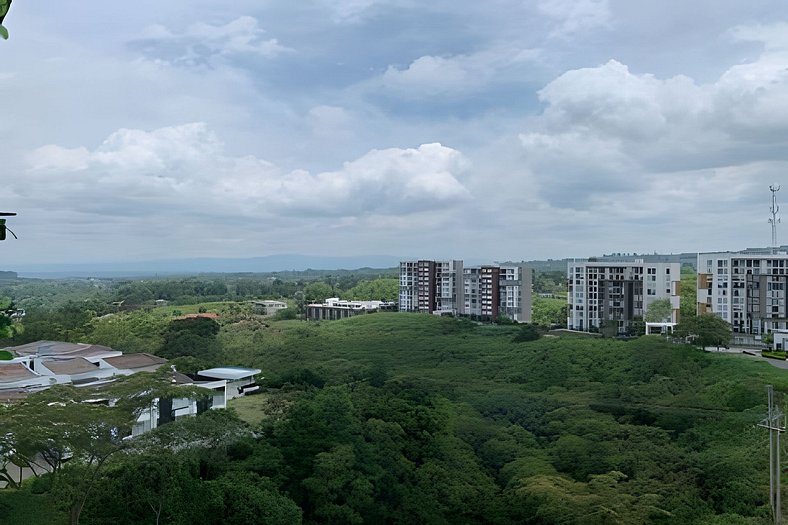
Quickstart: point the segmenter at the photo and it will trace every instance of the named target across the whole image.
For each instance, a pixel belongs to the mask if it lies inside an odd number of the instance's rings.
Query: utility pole
[[[779,209],[776,198],[776,193],[780,190],[781,186],[773,183],[769,188],[772,194],[772,206],[770,207],[771,217],[768,222],[771,224],[772,236],[771,247],[772,245],[772,254],[776,254],[777,244],[777,224],[780,223],[780,219],[778,215]]]
[[[768,409],[767,417],[757,426],[769,429],[769,445],[770,459],[769,463],[770,475],[770,503],[775,525],[780,525],[781,521],[780,478],[781,473],[780,462],[780,434],[786,430],[783,412],[774,404],[773,385],[767,385]]]

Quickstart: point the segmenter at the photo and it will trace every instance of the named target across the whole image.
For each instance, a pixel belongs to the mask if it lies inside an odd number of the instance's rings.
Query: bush
[[[274,320],[293,320],[298,318],[298,312],[296,308],[286,308],[276,312],[274,316]]]
[[[542,336],[536,326],[532,324],[526,323],[522,327],[517,335],[513,338],[513,342],[517,343],[524,342],[533,341],[538,339]]]
[[[305,369],[291,370],[282,375],[280,382],[283,385],[289,383],[293,385],[308,386],[312,386],[320,389],[325,385],[326,381],[325,379],[311,370],[304,368]]]

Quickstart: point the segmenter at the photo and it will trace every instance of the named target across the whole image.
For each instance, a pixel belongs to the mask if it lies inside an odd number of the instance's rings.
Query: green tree
[[[303,480],[302,484],[306,490],[307,496],[314,507],[314,515],[321,523],[338,524],[363,524],[362,512],[372,501],[373,486],[368,480],[359,476],[355,466],[356,460],[352,445],[340,445],[329,451],[316,454],[314,465],[314,470],[311,476]]]
[[[10,7],[12,0],[0,0],[0,37],[7,40],[9,36],[8,31],[2,23]]]
[[[333,296],[334,291],[331,286],[324,282],[314,282],[307,284],[304,288],[304,293],[306,302],[313,302],[320,303]]]
[[[645,328],[646,328],[644,319],[640,317],[635,317],[630,323],[627,330],[627,336],[640,336],[645,335]]]
[[[534,297],[532,309],[532,323],[549,328],[558,327],[565,327],[567,319],[567,301],[564,299]]]
[[[208,393],[203,389],[172,386],[169,373],[163,370],[156,374],[142,373],[120,379],[106,387],[98,395],[114,404],[88,402],[96,397],[96,391],[72,386],[58,385],[30,396],[25,400],[0,412],[0,427],[5,432],[3,449],[12,451],[11,460],[17,464],[31,466],[42,460],[51,474],[58,499],[68,511],[71,524],[78,524],[87,499],[103,468],[110,458],[129,446],[131,442],[121,438],[131,434],[131,427],[142,412],[150,407],[156,398],[197,397]]]
[[[727,346],[731,338],[731,328],[729,324],[718,316],[714,314],[701,314],[681,321],[674,331],[674,336],[684,339],[701,348],[712,346]]]
[[[646,312],[645,319],[646,322],[670,322],[672,311],[672,307],[670,299],[666,298],[664,299],[659,299],[654,301],[649,304]]]
[[[347,291],[345,295],[348,299],[359,300],[379,300],[387,302],[392,302],[398,300],[399,288],[399,280],[390,278],[382,278],[373,280],[362,280],[355,286]]]
[[[690,273],[682,273],[680,284],[680,321],[696,316],[697,306],[697,277],[694,271]]]
[[[0,314],[0,338],[11,338],[20,334],[23,332],[22,325],[14,322],[11,318],[3,314]]]
[[[567,290],[567,280],[566,273],[561,271],[548,271],[550,272],[535,271],[533,275],[533,289],[534,293],[540,293],[565,294]]]
[[[183,356],[190,356],[200,359],[209,361],[217,357],[221,347],[217,337],[221,327],[214,319],[202,317],[195,318],[179,319],[173,320],[165,331],[161,349],[158,353],[163,357],[172,358]]]
[[[231,472],[214,481],[210,482],[219,498],[220,503],[214,512],[221,517],[220,523],[230,525],[295,525],[301,523],[301,509],[290,499],[279,492],[275,484],[271,480],[249,472]]]

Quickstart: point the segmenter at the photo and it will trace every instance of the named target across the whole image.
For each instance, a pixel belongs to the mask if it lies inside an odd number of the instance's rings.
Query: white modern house
[[[199,380],[208,381],[226,381],[226,386],[225,391],[226,395],[225,402],[229,399],[240,397],[260,389],[256,382],[256,377],[261,373],[261,369],[238,367],[230,366],[232,367],[221,367],[204,370],[198,372],[197,376]]]
[[[263,314],[267,316],[277,314],[275,313],[279,311],[287,308],[287,304],[283,301],[269,300],[261,300],[257,301],[252,301],[255,308],[263,312]]]
[[[184,417],[195,416],[209,409],[222,409],[227,407],[227,380],[210,380],[204,381],[194,380],[187,376],[173,370],[173,383],[182,386],[195,386],[213,391],[211,396],[205,399],[193,399],[188,397],[168,399],[155,399],[149,408],[140,413],[132,429],[132,433],[128,438],[135,437],[156,428],[161,425]]]
[[[154,355],[143,353],[127,354],[99,345],[79,344],[48,341],[39,341],[34,343],[2,349],[11,353],[13,359],[0,361],[0,403],[11,403],[23,400],[29,395],[59,384],[68,384],[80,388],[100,387],[121,377],[143,372],[154,372],[167,364],[167,360]],[[186,397],[169,399],[159,398],[153,400],[150,406],[140,413],[127,439],[138,436],[168,422],[184,417],[194,416],[206,410],[226,408],[228,399],[239,397],[259,389],[254,380],[261,373],[260,369],[236,367],[223,367],[200,371],[194,379],[176,371],[173,366],[172,375],[172,384],[203,388],[211,391],[208,396],[196,398]],[[95,389],[96,397],[86,402],[113,405],[114,401],[103,396],[101,389]],[[14,466],[18,471],[18,481],[33,474],[28,470]],[[0,465],[10,465],[6,459],[0,457]]]
[[[142,372],[153,372],[167,364],[167,360],[157,356],[145,353],[124,354],[110,348],[97,345],[66,343],[47,341],[39,341],[25,345],[5,348],[13,356],[11,360],[0,361],[0,402],[10,402],[22,399],[30,394],[58,384],[67,384],[85,388],[105,384],[119,377]],[[236,367],[224,367],[200,371],[195,380],[173,370],[173,381],[179,384],[197,386],[215,391],[210,400],[202,403],[208,408],[225,408],[227,400],[257,390],[254,379],[261,373],[260,369]],[[145,417],[149,421],[163,416],[166,421],[178,416],[201,412],[200,401],[192,400],[188,403],[174,400],[173,417],[149,414]]]

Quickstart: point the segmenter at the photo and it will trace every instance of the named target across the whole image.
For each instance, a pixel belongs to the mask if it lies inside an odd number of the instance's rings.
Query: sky
[[[769,184],[786,184],[777,197],[788,205],[788,4],[782,1],[498,0],[236,0],[229,2],[139,0],[134,2],[15,0],[5,20],[11,39],[0,42],[0,210],[19,213],[7,223],[18,236],[0,244],[3,265],[127,261],[203,257],[252,257],[292,253],[333,256],[381,254],[405,257],[519,260],[593,256],[611,252],[662,253],[741,249],[771,243]],[[788,221],[778,228],[778,242],[788,245]]]

